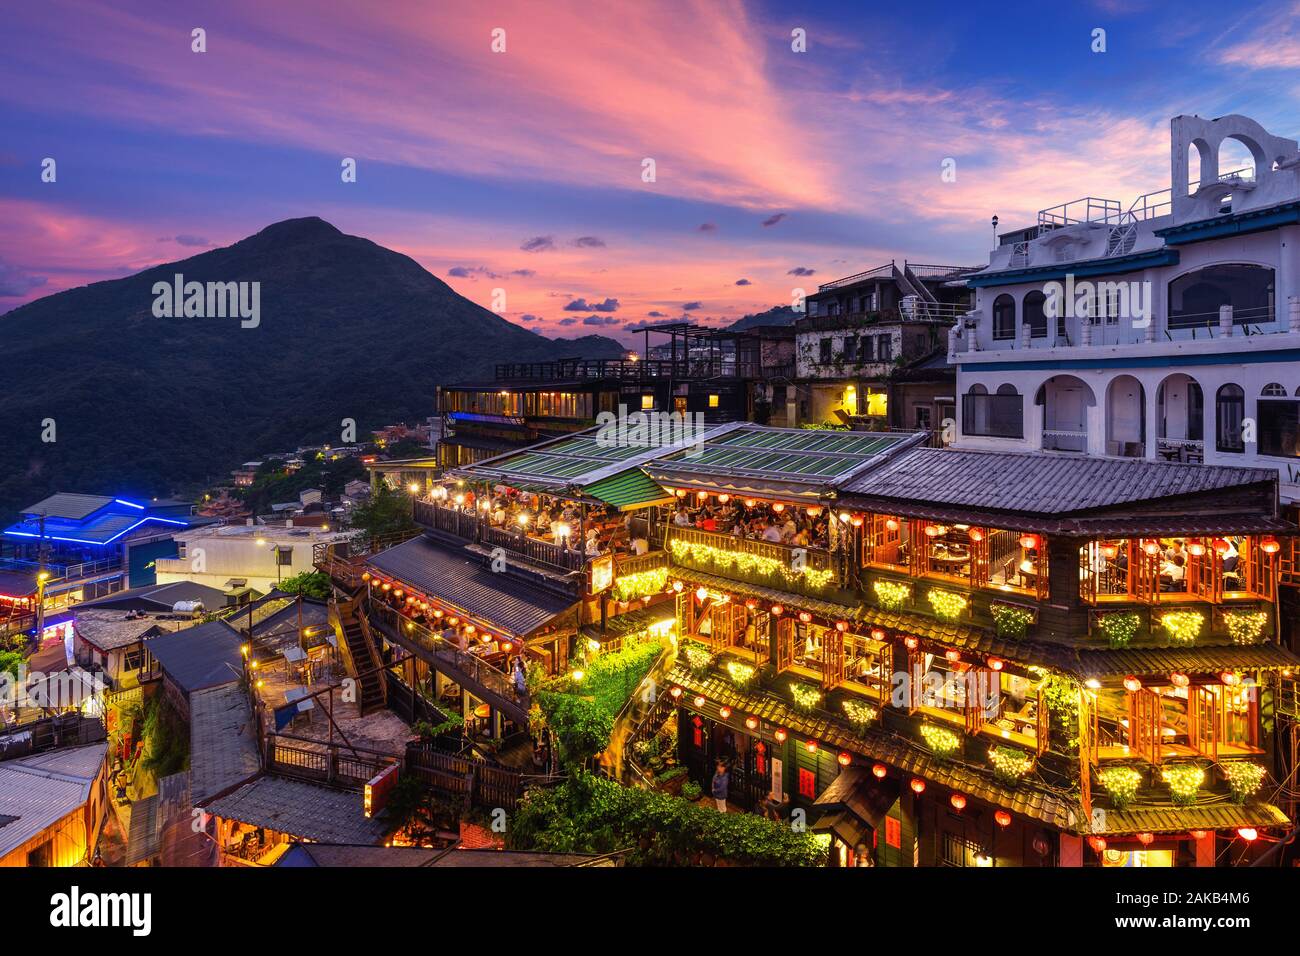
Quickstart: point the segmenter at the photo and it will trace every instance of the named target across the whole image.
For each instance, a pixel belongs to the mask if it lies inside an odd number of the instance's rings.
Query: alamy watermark
[[[596,440],[599,447],[636,447],[648,449],[686,449],[687,456],[702,454],[704,438],[707,428],[704,414],[700,412],[661,412],[656,410],[629,412],[627,406],[619,404],[617,412],[603,411],[596,416],[597,429]]]
[[[182,274],[176,273],[172,283],[160,281],[153,284],[152,293],[155,297],[151,313],[158,318],[216,318],[239,317],[241,328],[257,328],[260,324],[260,282],[210,282],[185,281]]]
[[[1092,319],[1102,317],[1109,319],[1131,319],[1134,328],[1145,328],[1150,322],[1153,312],[1153,295],[1152,284],[1146,280],[1093,282],[1089,280],[1076,281],[1073,274],[1066,274],[1064,282],[1054,281],[1044,284],[1043,291],[1046,297],[1043,307],[1045,316],[1050,319],[1063,317]]]

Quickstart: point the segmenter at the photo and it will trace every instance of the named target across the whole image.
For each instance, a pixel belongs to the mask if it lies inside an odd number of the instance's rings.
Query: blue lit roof
[[[43,539],[53,542],[94,545],[108,545],[146,523],[177,527],[188,527],[191,522],[177,518],[151,514],[148,506],[116,497],[57,493],[23,510],[20,520],[3,531],[4,536],[15,541],[37,541]],[[44,520],[43,536],[41,524],[43,516]]]

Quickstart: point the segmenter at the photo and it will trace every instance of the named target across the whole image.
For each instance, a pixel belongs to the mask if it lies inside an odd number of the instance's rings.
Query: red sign
[[[885,819],[885,839],[888,846],[895,848],[901,848],[901,822],[896,818],[888,815]]]
[[[364,791],[364,806],[366,818],[373,818],[384,810],[398,780],[398,764],[392,764],[366,783]]]

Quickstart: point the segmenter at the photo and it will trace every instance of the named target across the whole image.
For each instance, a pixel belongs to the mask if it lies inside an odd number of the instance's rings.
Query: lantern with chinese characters
[[[1200,541],[1193,541],[1188,543],[1187,548],[1188,553],[1193,556],[1200,557],[1206,553],[1206,546]]]
[[[719,714],[724,720],[730,717],[732,711],[730,707],[726,705],[722,705],[719,709]]]
[[[812,619],[812,614],[806,611],[801,611],[798,616],[800,621],[804,623],[809,623]]]
[[[873,765],[872,772],[877,779],[883,779],[887,776],[888,770],[885,764],[877,763]]]
[[[784,610],[783,606],[779,604],[772,604],[770,611],[772,615],[778,617],[782,615]]]
[[[1171,683],[1175,686],[1181,688],[1185,688],[1189,686],[1190,678],[1185,674],[1179,672],[1175,672],[1170,675]]]
[[[810,753],[816,753],[818,749],[818,743],[814,740],[810,740],[806,742],[806,750]]]
[[[1135,693],[1142,689],[1141,681],[1133,675],[1129,675],[1124,678],[1123,685],[1128,692]]]
[[[1154,840],[1154,834],[1147,832],[1141,832],[1135,835],[1139,841],[1145,846],[1149,846]]]
[[[1019,539],[1019,543],[1021,547],[1027,550],[1034,550],[1038,548],[1039,543],[1039,539],[1037,535],[1030,533],[1025,533]]]
[[[1277,553],[1280,549],[1280,545],[1276,538],[1270,535],[1264,537],[1260,543],[1260,549],[1265,553],[1271,555]]]
[[[774,732],[775,739],[779,742],[786,742],[789,733],[783,728],[777,728]]]

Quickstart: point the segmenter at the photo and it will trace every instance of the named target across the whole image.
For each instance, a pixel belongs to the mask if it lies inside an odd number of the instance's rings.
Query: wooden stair
[[[342,654],[347,674],[357,682],[357,703],[361,716],[385,707],[387,703],[387,683],[383,677],[383,668],[362,607],[363,598],[330,603],[329,617],[338,639],[339,649]]]

